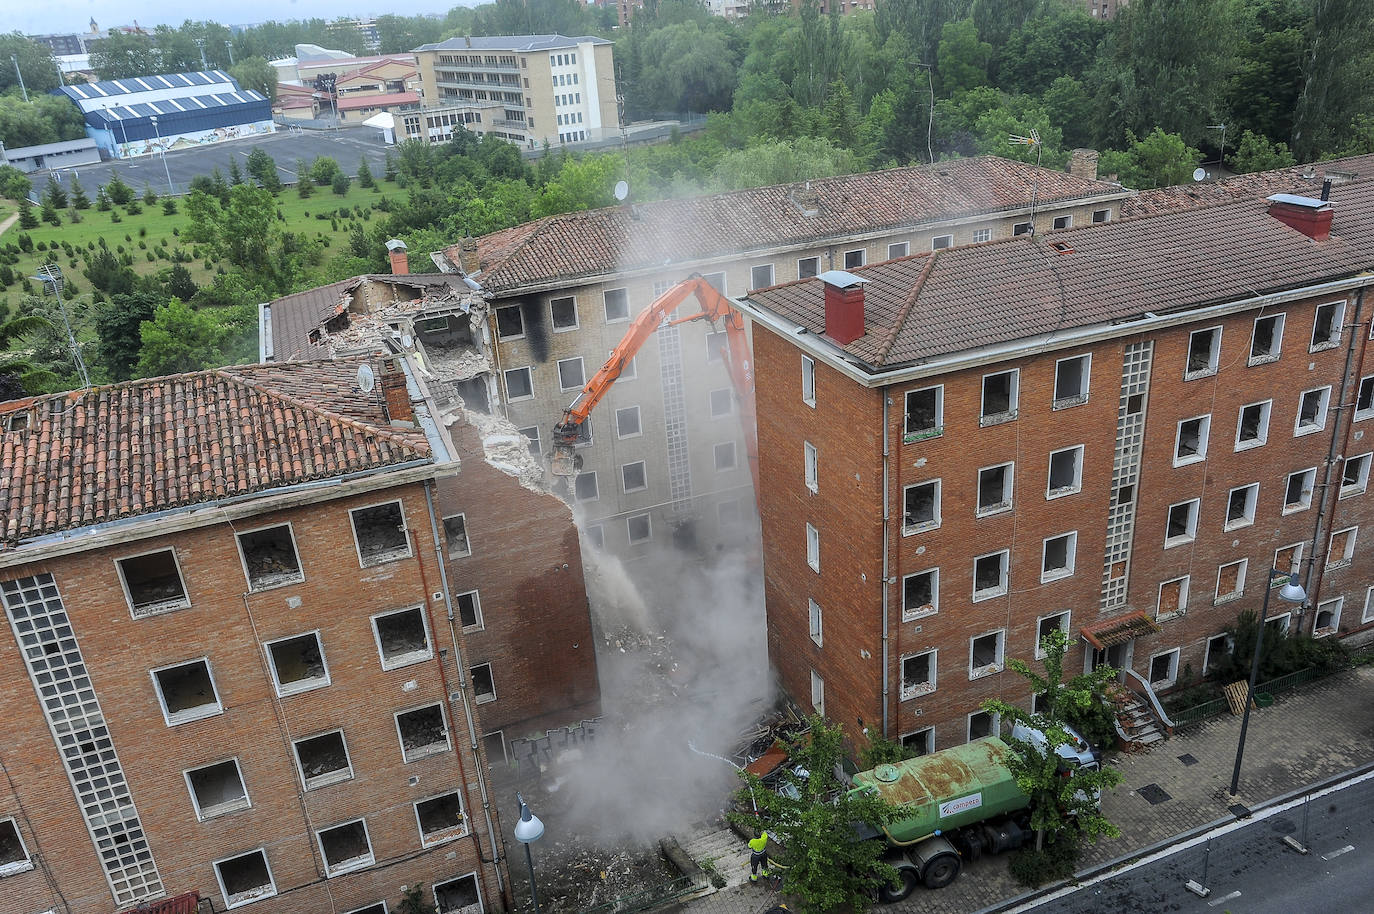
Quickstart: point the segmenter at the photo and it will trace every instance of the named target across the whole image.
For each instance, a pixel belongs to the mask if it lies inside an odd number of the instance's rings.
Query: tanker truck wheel
[[[923,884],[930,889],[937,889],[945,887],[956,879],[961,870],[961,862],[957,854],[949,853],[944,853],[929,861],[926,866],[923,875]]]
[[[915,869],[903,868],[898,870],[899,883],[896,888],[886,883],[879,885],[878,896],[880,902],[887,904],[899,902],[905,899],[912,893],[919,882],[919,877]]]

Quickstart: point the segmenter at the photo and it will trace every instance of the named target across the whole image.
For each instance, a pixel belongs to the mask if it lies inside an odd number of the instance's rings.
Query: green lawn
[[[61,225],[56,227],[45,223],[27,233],[36,244],[33,253],[20,253],[18,263],[12,267],[16,275],[30,276],[43,264],[54,258],[52,247],[57,244],[56,261],[76,282],[80,291],[89,291],[89,285],[80,273],[87,247],[103,236],[109,248],[116,251],[121,247],[133,256],[132,269],[141,274],[149,274],[171,265],[171,259],[147,260],[146,251],[156,251],[166,238],[168,252],[180,246],[188,255],[193,247],[174,234],[174,230],[185,230],[187,223],[185,208],[187,197],[177,197],[178,212],[170,216],[163,213],[161,199],[138,215],[130,215],[117,206],[122,221],[113,223],[110,212],[100,212],[93,206],[81,213],[82,221],[72,225],[65,214]],[[374,204],[384,194],[397,201],[402,193],[392,184],[379,181],[374,189],[362,188],[354,182],[345,196],[335,195],[329,187],[318,187],[309,199],[300,199],[294,188],[285,188],[277,197],[278,207],[285,219],[285,227],[293,231],[330,236],[334,233],[329,219],[317,219],[316,214],[336,211],[343,207]],[[208,282],[212,274],[206,270],[203,256],[185,264],[198,284]],[[22,231],[17,223],[0,235],[0,247],[17,242]],[[0,222],[15,210],[15,206],[8,201],[0,201]],[[75,266],[59,245],[68,242],[76,249]],[[342,238],[335,238],[325,257],[340,253]],[[374,208],[366,219],[358,220],[367,226],[380,215]],[[0,296],[17,289],[0,289]],[[340,235],[344,234],[344,222],[340,220]],[[36,250],[40,242],[47,250]]]

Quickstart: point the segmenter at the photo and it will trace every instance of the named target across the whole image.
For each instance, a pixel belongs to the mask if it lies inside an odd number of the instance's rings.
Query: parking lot
[[[366,127],[349,127],[336,130],[301,130],[279,126],[278,132],[271,135],[232,140],[208,146],[169,151],[164,159],[158,155],[110,161],[55,172],[65,181],[74,171],[90,194],[97,185],[106,184],[115,173],[138,191],[147,184],[160,194],[168,192],[169,180],[175,194],[187,193],[190,180],[198,174],[211,174],[216,167],[227,176],[231,159],[237,159],[242,170],[249,154],[256,148],[262,148],[274,158],[283,184],[297,181],[296,166],[299,159],[310,161],[319,156],[334,157],[346,172],[353,176],[364,157],[370,169],[380,179],[388,146],[383,142],[381,131]],[[41,173],[35,176],[35,189],[39,190],[46,179]]]

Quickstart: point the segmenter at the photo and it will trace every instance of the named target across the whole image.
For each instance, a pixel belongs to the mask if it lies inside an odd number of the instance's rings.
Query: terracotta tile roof
[[[389,427],[379,405],[379,389],[365,396],[352,390],[360,359],[228,368],[151,379],[0,404],[0,549],[31,538],[128,517],[431,457],[423,432]]]
[[[1363,155],[1280,169],[1239,175],[1219,181],[1188,184],[1138,192],[1135,197],[1121,202],[1120,213],[1123,218],[1172,212],[1182,209],[1250,199],[1262,199],[1274,193],[1289,192],[1307,196],[1319,196],[1324,177],[1333,172],[1356,175],[1358,180],[1374,179],[1374,155]]]
[[[387,108],[399,105],[418,105],[421,97],[415,92],[402,92],[400,93],[383,93],[345,96],[338,99],[336,104],[339,110],[352,110],[368,107],[374,107]]]
[[[272,347],[268,357],[278,361],[321,359],[330,357],[326,346],[311,342],[309,333],[318,327],[326,309],[330,314],[352,282],[357,282],[355,278],[311,289],[274,300],[269,306]]]
[[[798,183],[552,216],[478,239],[482,287],[492,293],[619,271],[654,268],[668,262],[737,257],[750,251],[802,245],[831,237],[846,237],[1007,210],[1027,209],[1038,174],[1041,205],[1132,193],[1114,184],[1090,180],[998,157],[980,156],[920,166],[810,181],[810,193]],[[447,251],[453,263],[461,262],[456,246]]]
[[[865,287],[866,334],[843,349],[869,366],[889,368],[1012,340],[1156,312],[1170,312],[1346,276],[1374,267],[1374,181],[1341,185],[1333,196],[1336,214],[1330,241],[1317,243],[1268,215],[1265,202],[1253,200],[950,249],[851,270],[871,281]],[[823,283],[814,278],[754,291],[748,302],[823,335]]]

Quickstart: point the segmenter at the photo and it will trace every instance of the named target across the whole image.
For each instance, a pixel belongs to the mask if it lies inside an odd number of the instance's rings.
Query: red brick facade
[[[404,886],[423,882],[430,897],[433,884],[475,872],[485,911],[503,910],[479,777],[484,768],[482,748],[474,745],[468,722],[471,694],[462,696],[456,661],[469,656],[460,631],[449,626],[424,485],[412,483],[223,522],[69,554],[0,570],[0,582],[50,572],[58,590],[167,894],[196,890],[226,908],[212,862],[262,848],[277,892],[259,908],[276,912],[349,911],[384,899],[394,907]],[[0,639],[0,720],[4,721],[3,757],[7,778],[0,793],[0,821],[13,816],[35,868],[3,880],[4,909],[106,912],[116,909],[22,655],[11,636]],[[123,557],[165,547],[174,549],[190,606],[133,619],[115,562]],[[250,593],[235,533],[285,522],[290,524],[304,580]],[[150,670],[207,657],[222,712],[169,727]],[[400,499],[411,554],[361,568],[348,510]],[[327,668],[328,685],[278,698],[266,642],[317,631]],[[236,758],[251,806],[199,821],[183,771]],[[384,670],[371,617],[378,612],[411,607],[426,608],[426,654]],[[291,744],[296,740],[339,729],[343,731],[352,777],[304,790]],[[316,832],[360,817],[365,821],[374,863],[327,879]],[[442,703],[450,748],[406,763],[398,736],[395,712]],[[466,833],[426,849],[417,825],[416,802],[455,791],[462,796]]]
[[[1030,705],[1023,678],[1005,670],[1005,657],[1033,660],[1040,618],[1068,611],[1071,652],[1065,668],[1070,675],[1085,667],[1083,628],[1139,610],[1158,620],[1160,631],[1136,639],[1128,661],[1151,679],[1151,658],[1179,649],[1162,687],[1202,672],[1208,641],[1245,610],[1258,612],[1275,549],[1305,543],[1300,577],[1310,601],[1292,623],[1310,634],[1316,625],[1317,604],[1343,596],[1338,636],[1370,632],[1374,608],[1365,609],[1371,576],[1360,570],[1373,510],[1363,480],[1344,488],[1340,455],[1356,459],[1374,449],[1374,381],[1358,411],[1360,378],[1374,373],[1365,352],[1370,302],[1356,325],[1327,348],[1310,346],[1318,305],[1345,302],[1339,323],[1355,323],[1357,293],[1338,292],[943,372],[873,390],[816,360],[814,406],[802,401],[802,349],[792,339],[755,324],[756,361],[770,656],[786,690],[805,709],[811,706],[811,671],[823,678],[826,715],[854,733],[883,719],[883,398],[888,398],[887,735],[893,739],[935,726],[933,746],[942,748],[968,739],[968,715],[990,696]],[[1139,480],[1130,494],[1112,490],[1119,411],[1136,408],[1122,400],[1123,361],[1128,345],[1153,342]],[[1102,608],[1109,513],[1115,498],[1134,501],[1135,514],[1127,564],[1126,600]],[[938,384],[943,390],[940,432],[904,444],[904,396]],[[1014,419],[980,423],[983,376],[1018,370],[1018,401]],[[903,534],[903,488],[940,480],[939,525]],[[1091,355],[1087,399],[1055,402],[1056,361]],[[903,577],[938,568],[938,604],[903,620]],[[1010,506],[978,512],[980,469],[1011,464]],[[1205,456],[1174,466],[1180,420],[1211,415]],[[934,687],[902,698],[902,658],[936,650]],[[1285,314],[1277,360],[1252,360],[1250,355],[1256,317]],[[1185,379],[1191,332],[1220,326],[1214,368]],[[1304,391],[1332,385],[1324,425],[1295,436],[1295,422]],[[1271,399],[1265,443],[1237,449],[1242,407]],[[1082,445],[1078,482],[1052,494],[1048,487],[1051,453]],[[1006,582],[974,597],[975,560],[1008,549]],[[1001,669],[974,675],[970,639],[1003,632]],[[1201,499],[1192,539],[1178,538],[1165,549],[1170,505]],[[1071,573],[1043,574],[1046,540],[1076,533]],[[1316,467],[1312,507],[1284,511],[1289,473]],[[1349,567],[1325,556],[1333,532],[1360,526]],[[1190,576],[1182,613],[1159,612],[1160,584]],[[1219,567],[1249,560],[1240,595],[1217,592]],[[1227,523],[1231,490],[1259,483],[1257,499]],[[804,441],[817,448],[817,491],[806,486]],[[806,524],[814,525],[819,539],[819,572],[808,565]],[[810,599],[821,607],[821,646],[811,638]],[[1322,489],[1335,429],[1333,488]],[[1314,566],[1309,565],[1319,505],[1323,505]],[[1271,599],[1271,617],[1293,607]]]

